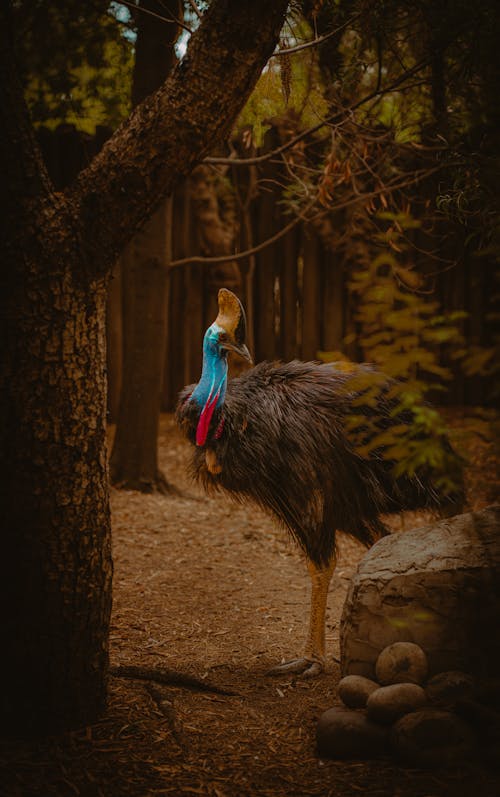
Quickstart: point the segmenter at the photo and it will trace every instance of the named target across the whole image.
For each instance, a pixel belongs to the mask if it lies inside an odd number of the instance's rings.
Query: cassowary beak
[[[236,295],[227,289],[223,288],[219,290],[218,298],[219,312],[215,323],[222,329],[224,333],[219,339],[219,345],[226,350],[233,351],[242,357],[250,363],[252,363],[252,358],[248,349],[245,344],[246,330],[246,319],[244,309]]]
[[[226,340],[221,340],[220,343],[221,348],[234,352],[243,358],[251,364],[253,364],[253,360],[251,355],[247,347],[244,343],[240,344]]]

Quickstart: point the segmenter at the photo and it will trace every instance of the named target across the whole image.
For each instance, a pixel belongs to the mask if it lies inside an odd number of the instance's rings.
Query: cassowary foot
[[[324,664],[320,660],[301,657],[276,666],[268,671],[266,675],[284,675],[295,674],[304,679],[308,679],[316,677],[324,671]]]

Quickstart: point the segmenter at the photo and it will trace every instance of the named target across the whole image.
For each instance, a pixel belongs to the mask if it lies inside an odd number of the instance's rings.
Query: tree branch
[[[274,52],[271,57],[277,57],[289,55],[306,49],[320,45],[339,33],[361,16],[361,13],[358,13],[334,30],[324,35],[296,46],[280,49]]]
[[[179,687],[194,690],[230,696],[237,695],[234,691],[226,689],[202,680],[190,674],[179,671],[162,668],[151,668],[133,665],[117,665],[110,668],[110,674],[116,677],[138,680],[151,681],[161,684]]]
[[[242,252],[230,255],[222,256],[205,257],[201,256],[190,256],[180,259],[172,261],[168,264],[168,270],[189,264],[200,263],[207,264],[236,261],[246,258],[266,248],[284,236],[300,222],[306,220],[306,214],[315,206],[317,199],[315,198],[302,213],[298,215],[287,225],[280,230],[274,235],[263,242],[253,247]]]
[[[202,14],[199,10],[196,4],[195,0],[189,0],[189,4],[195,14],[198,18],[199,19],[201,19],[203,15]]]
[[[178,18],[171,15],[167,16],[161,15],[143,6],[137,5],[127,0],[115,0],[119,5],[123,5],[135,12],[141,12],[153,17],[161,21],[169,23],[175,22],[180,27],[190,34],[192,34],[192,30],[182,21]]]
[[[88,167],[65,193],[71,206],[76,208],[75,224],[78,228],[89,274],[103,274],[109,270],[123,247],[150,215],[161,200],[170,194],[178,181],[188,174],[210,149],[223,140],[254,86],[277,41],[287,7],[286,0],[269,3],[265,0],[214,0],[190,40],[187,53],[161,88],[137,107],[127,122],[119,128]]]

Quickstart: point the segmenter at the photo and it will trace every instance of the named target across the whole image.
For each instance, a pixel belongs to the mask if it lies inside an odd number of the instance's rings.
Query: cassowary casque
[[[262,363],[228,382],[227,353],[232,350],[251,362],[245,342],[246,325],[244,311],[237,297],[225,288],[219,292],[219,315],[205,333],[203,345],[203,368],[200,381],[182,391],[176,413],[177,421],[193,445],[192,474],[208,490],[224,490],[240,501],[252,501],[271,512],[292,535],[305,554],[312,583],[309,631],[304,656],[274,668],[273,672],[293,672],[309,677],[322,671],[325,658],[325,611],[329,584],[335,565],[335,531],[341,530],[369,546],[387,532],[380,514],[425,507],[452,512],[461,505],[461,489],[447,496],[434,487],[429,471],[395,477],[393,463],[376,451],[362,457],[346,430],[346,418],[356,403],[356,413],[360,412],[359,392],[349,388],[353,373],[338,365],[312,362]],[[380,429],[411,421],[393,413],[394,401],[381,389],[376,404],[365,409]],[[356,375],[372,372],[368,365],[354,366]]]

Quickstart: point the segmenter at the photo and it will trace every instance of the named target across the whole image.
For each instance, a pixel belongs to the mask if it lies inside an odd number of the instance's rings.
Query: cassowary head
[[[215,321],[207,330],[204,340],[204,348],[209,347],[213,353],[223,357],[226,351],[233,351],[252,363],[250,352],[245,344],[246,332],[246,319],[244,310],[238,298],[229,289],[221,288],[218,294],[219,313]]]
[[[189,399],[201,409],[196,430],[196,445],[202,445],[206,443],[209,427],[214,411],[222,406],[225,397],[227,377],[227,352],[231,350],[251,362],[251,356],[245,343],[246,327],[245,313],[241,304],[236,296],[230,291],[224,288],[219,291],[218,298],[219,312],[215,321],[206,331],[203,343],[203,368],[201,378]]]

